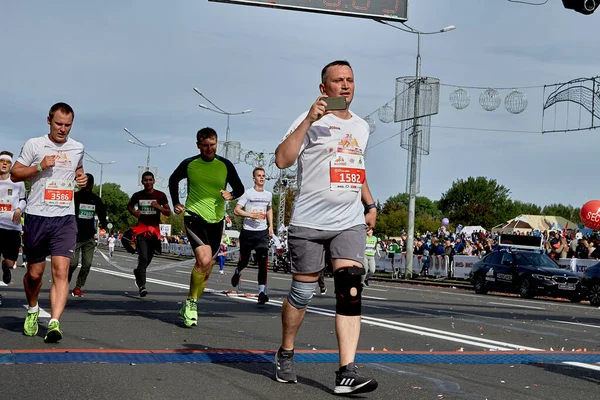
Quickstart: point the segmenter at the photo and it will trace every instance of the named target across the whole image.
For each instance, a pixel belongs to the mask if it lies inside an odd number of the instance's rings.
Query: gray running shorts
[[[362,265],[364,261],[364,254],[366,246],[366,225],[360,224],[342,231],[328,231],[290,225],[288,229],[288,244],[291,255],[292,273],[303,274],[312,274],[317,273],[325,267],[325,256],[326,252],[333,259],[347,259],[357,261]]]

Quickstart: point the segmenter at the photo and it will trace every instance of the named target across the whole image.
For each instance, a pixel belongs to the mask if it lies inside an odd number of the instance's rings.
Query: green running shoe
[[[49,324],[48,329],[46,335],[43,340],[47,343],[56,343],[60,341],[63,337],[63,333],[60,329],[60,325],[58,321],[53,321]]]
[[[29,336],[36,336],[38,332],[38,325],[39,307],[36,312],[32,313],[28,312],[24,323],[24,329],[23,331],[24,335]]]
[[[197,300],[193,299],[187,299],[185,303],[182,307],[179,314],[184,319],[184,323],[186,327],[198,326],[197,325],[198,316],[197,311]]]

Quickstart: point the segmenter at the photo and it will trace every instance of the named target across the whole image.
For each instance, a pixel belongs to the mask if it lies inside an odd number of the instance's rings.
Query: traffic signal
[[[596,10],[600,4],[600,0],[562,0],[564,7],[586,15],[592,14]]]

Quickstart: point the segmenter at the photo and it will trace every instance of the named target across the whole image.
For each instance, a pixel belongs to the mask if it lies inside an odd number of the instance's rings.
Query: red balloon
[[[583,205],[580,212],[581,222],[588,228],[595,230],[600,230],[600,200],[591,200]]]

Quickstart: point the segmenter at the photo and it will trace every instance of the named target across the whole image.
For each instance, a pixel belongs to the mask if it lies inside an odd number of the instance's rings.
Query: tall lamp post
[[[378,20],[379,22],[408,33],[416,34],[418,39],[417,44],[415,87],[414,114],[412,129],[412,142],[409,155],[409,199],[408,222],[408,235],[406,243],[406,263],[405,278],[409,279],[412,278],[413,266],[414,244],[415,205],[419,172],[418,154],[419,132],[419,104],[420,90],[421,64],[420,45],[421,35],[430,35],[448,32],[454,30],[455,26],[451,25],[437,31],[429,32],[423,32],[403,24],[403,27],[390,24],[384,21]]]
[[[147,148],[147,159],[146,166],[147,170],[149,169],[150,165],[150,150],[153,148],[157,148],[162,147],[167,145],[167,142],[156,145],[148,145],[139,139],[139,138],[132,134],[129,129],[125,127],[124,130],[126,132],[135,139],[135,141],[130,139],[126,140],[130,143],[138,146]]]
[[[247,114],[253,110],[249,109],[238,112],[228,112],[224,110],[219,107],[209,99],[197,88],[193,88],[194,91],[208,102],[212,107],[210,107],[204,104],[199,104],[199,107],[222,115],[226,115],[227,119],[227,123],[225,141],[225,158],[230,159],[229,149],[230,137],[230,117],[238,115]]]
[[[99,193],[99,197],[102,198],[103,176],[103,169],[104,165],[108,165],[116,163],[114,162],[116,161],[105,162],[101,162],[96,159],[87,152],[84,153],[87,157],[87,161],[91,162],[95,164],[100,165],[100,174]],[[97,224],[97,233],[98,241],[100,240],[99,231],[100,231],[99,224]],[[104,228],[108,229],[108,226]]]
[[[88,157],[87,160],[88,161],[98,165],[100,165],[100,174],[99,193],[99,197],[102,198],[103,177],[103,167],[106,165],[114,164],[115,162],[116,161],[105,162],[101,162],[96,159],[87,152],[85,152],[86,156]]]

